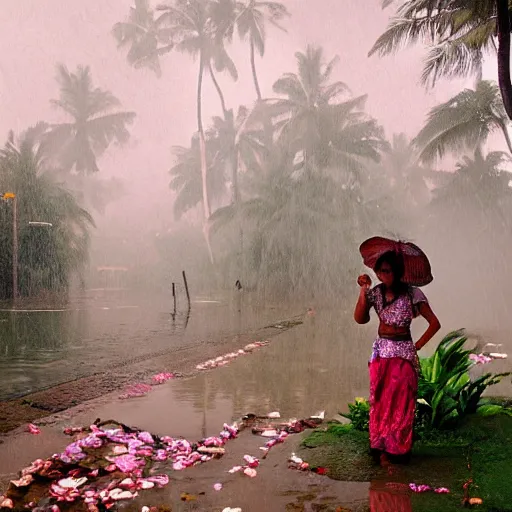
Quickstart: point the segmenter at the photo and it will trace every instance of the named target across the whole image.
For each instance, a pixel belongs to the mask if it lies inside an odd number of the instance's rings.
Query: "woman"
[[[371,279],[367,274],[359,276],[358,283],[361,288],[354,314],[355,321],[359,324],[367,324],[370,320],[370,308],[374,308],[380,320],[378,336],[373,345],[373,351],[369,365],[370,379],[370,447],[374,457],[384,463],[389,459],[399,462],[408,460],[412,447],[419,364],[417,353],[440,329],[440,324],[422,291],[403,283],[404,269],[403,259],[397,252],[386,252],[376,262],[374,270],[381,283],[371,290]],[[412,319],[420,315],[427,320],[429,327],[416,343],[413,343],[410,330]]]

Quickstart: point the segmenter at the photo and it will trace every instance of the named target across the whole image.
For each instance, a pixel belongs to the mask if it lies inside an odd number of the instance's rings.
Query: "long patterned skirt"
[[[413,442],[413,432],[418,382],[417,372],[411,362],[400,357],[386,358],[377,357],[369,364],[370,382],[370,420],[369,424],[370,436],[370,445],[372,449],[382,451],[392,455],[406,455],[411,451]]]

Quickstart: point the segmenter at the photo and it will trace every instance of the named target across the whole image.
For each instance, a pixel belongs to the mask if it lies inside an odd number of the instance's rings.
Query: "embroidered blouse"
[[[383,323],[390,326],[409,329],[413,319],[419,315],[418,305],[423,302],[428,303],[427,298],[421,290],[415,287],[409,287],[406,294],[401,295],[388,304],[385,303],[384,289],[382,285],[379,285],[368,291],[367,296],[370,307],[374,308]],[[398,341],[379,337],[374,341],[372,354],[370,362],[374,360],[378,357],[383,358],[390,358],[399,357],[411,361],[417,371],[419,372],[419,363],[416,349],[412,340],[406,340]]]

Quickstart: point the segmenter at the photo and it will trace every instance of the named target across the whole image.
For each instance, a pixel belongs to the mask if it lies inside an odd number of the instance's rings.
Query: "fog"
[[[59,123],[67,120],[49,101],[59,97],[56,65],[63,64],[73,73],[79,65],[89,66],[94,86],[111,92],[120,102],[119,110],[137,113],[134,122],[128,127],[131,137],[123,147],[112,144],[98,160],[99,171],[94,177],[84,176],[83,181],[117,179],[106,192],[108,200],[103,212],[86,206],[94,218],[87,287],[102,286],[94,270],[99,266],[127,266],[136,277],[131,285],[161,288],[182,268],[188,269],[195,292],[210,294],[233,290],[236,277],[250,290],[287,287],[286,280],[276,286],[271,275],[260,272],[252,278],[232,270],[232,265],[223,259],[237,235],[213,235],[213,250],[217,257],[216,266],[210,265],[201,232],[202,207],[191,208],[178,222],[173,210],[176,193],[169,188],[171,168],[176,161],[171,149],[175,146],[188,146],[197,127],[195,102],[198,61],[175,51],[163,56],[161,79],[148,69],[135,69],[126,61],[126,50],[119,50],[112,34],[112,26],[127,19],[131,1],[18,0],[0,8],[2,56],[0,60],[1,115],[0,132],[5,139],[11,129],[17,135],[38,122]],[[291,17],[282,21],[287,33],[268,26],[265,57],[256,59],[263,98],[276,98],[271,85],[285,73],[296,71],[295,51],[305,51],[307,44],[323,47],[324,64],[337,55],[340,59],[329,81],[345,81],[355,96],[368,94],[364,111],[383,126],[387,140],[402,132],[411,140],[420,131],[431,108],[473,85],[475,78],[444,80],[428,91],[419,83],[425,51],[418,45],[389,57],[367,56],[375,40],[385,29],[392,11],[381,9],[379,0],[286,0]],[[315,271],[311,281],[332,280],[324,268],[339,261],[345,274],[353,274],[353,284],[325,286],[326,296],[298,283],[295,299],[307,306],[326,302],[335,308],[348,309],[345,298],[356,294],[355,278],[364,269],[358,258],[357,246],[368,234],[396,234],[413,240],[425,249],[431,258],[435,281],[426,290],[443,324],[443,329],[465,327],[485,332],[502,332],[509,327],[507,304],[511,282],[507,259],[511,241],[509,223],[483,222],[488,228],[473,229],[475,221],[465,215],[465,223],[449,221],[452,212],[445,212],[426,228],[428,214],[418,208],[400,206],[400,218],[380,216],[379,222],[370,222],[341,247],[335,244],[309,253],[319,258],[302,263],[302,274]],[[249,58],[249,47],[236,37],[227,50],[238,68],[239,79],[235,83],[225,73],[217,75],[229,109],[255,105],[255,97]],[[223,116],[215,88],[206,73],[203,92],[203,122],[208,128],[212,116]],[[437,164],[438,169],[454,172],[457,154]],[[494,134],[488,141],[489,150],[504,150],[501,136]],[[491,60],[484,67],[484,78],[495,79],[497,73]],[[302,252],[309,238],[306,232],[292,251]],[[226,194],[215,207],[229,205],[229,183]],[[475,202],[475,218],[480,219],[482,208]]]

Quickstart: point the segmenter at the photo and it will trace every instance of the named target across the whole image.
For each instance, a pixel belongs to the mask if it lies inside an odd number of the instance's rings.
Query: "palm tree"
[[[356,173],[363,169],[362,159],[380,160],[380,151],[388,147],[382,129],[375,120],[363,112],[366,96],[352,98],[348,97],[348,87],[342,82],[330,82],[331,77],[337,58],[324,65],[322,49],[308,46],[306,53],[297,53],[298,72],[286,74],[274,84],[274,91],[285,97],[266,101],[270,112],[275,121],[276,135],[282,147],[289,147],[292,156],[302,151],[307,168],[324,169],[328,167],[343,169],[350,173]]]
[[[244,40],[248,38],[250,47],[250,59],[254,85],[256,92],[258,101],[262,101],[262,96],[257,73],[255,54],[257,50],[261,58],[265,55],[266,38],[266,24],[268,23],[281,30],[286,31],[280,24],[280,22],[291,15],[283,4],[276,2],[269,2],[253,0],[247,0],[244,2],[236,2],[236,14],[235,23],[237,27],[240,38]]]
[[[172,177],[170,186],[177,194],[174,204],[174,214],[177,221],[189,210],[194,208],[203,201],[202,187],[201,156],[199,139],[197,135],[192,138],[190,147],[174,146],[173,151],[176,161],[170,171]],[[226,185],[228,178],[225,168],[216,161],[215,156],[217,152],[216,146],[208,132],[206,142],[206,152],[208,161],[217,164],[208,166],[207,183],[211,201],[221,201],[227,192]]]
[[[209,69],[212,78],[215,78],[211,64],[213,60],[217,70],[227,69],[236,79],[236,69],[223,46],[215,40],[216,30],[211,18],[209,10],[209,4],[207,0],[176,0],[173,5],[163,6],[159,8],[163,13],[160,20],[169,27],[173,35],[176,50],[181,52],[190,54],[193,58],[198,58],[199,64],[197,87],[197,119],[201,164],[202,190],[205,230],[205,237],[213,260],[207,228],[207,223],[212,211],[208,194],[208,168],[206,142],[202,116],[202,88],[205,69]],[[217,83],[217,90],[220,94],[223,110],[226,111],[224,100]]]
[[[458,216],[467,217],[469,211],[474,210],[479,216],[483,213],[491,216],[495,214],[503,220],[503,216],[500,212],[505,203],[511,204],[512,196],[512,190],[509,185],[510,175],[503,167],[503,163],[512,161],[510,155],[502,152],[491,152],[484,156],[480,149],[476,149],[473,157],[464,156],[458,164],[450,182],[443,187],[435,189],[432,204],[432,208],[452,208],[454,216],[458,210]]]
[[[169,29],[162,25],[162,20],[155,17],[154,11],[150,8],[148,0],[135,0],[135,7],[130,7],[130,12],[127,21],[116,23],[113,28],[112,33],[118,43],[118,48],[129,47],[127,58],[128,62],[137,69],[147,67],[160,77],[161,73],[160,57],[170,52],[173,48],[172,34]]]
[[[395,51],[408,44],[422,42],[429,46],[429,53],[426,59],[422,77],[424,83],[434,85],[440,76],[464,76],[475,73],[481,76],[482,62],[484,55],[495,51],[494,35],[496,26],[494,0],[409,0],[401,3],[387,29],[378,39],[370,51],[369,56],[375,53],[386,55]],[[392,4],[388,1],[386,6]]]
[[[212,217],[212,232],[220,236],[240,214],[247,229],[247,242],[245,246],[245,259],[248,263],[247,281],[261,292],[271,294],[281,298],[303,293],[309,296],[318,294],[325,296],[343,288],[356,261],[349,255],[356,254],[357,239],[365,235],[368,228],[362,206],[357,201],[355,192],[345,188],[329,175],[317,173],[297,175],[289,165],[288,158],[284,155],[280,160],[275,159],[273,168],[260,176],[254,191],[254,196],[241,202],[237,208],[233,205],[217,210]],[[229,258],[226,265],[227,272],[235,267]],[[340,250],[343,246],[355,249]]]
[[[43,147],[39,142],[47,127],[42,123],[28,130],[17,141],[12,132],[0,155],[0,189],[12,191],[16,194],[18,206],[19,252],[20,286],[21,292],[25,294],[34,293],[42,288],[58,290],[66,289],[72,272],[80,270],[86,261],[88,252],[89,230],[95,224],[89,213],[79,206],[75,198],[55,180]],[[11,260],[12,232],[5,224],[0,230],[4,250],[0,262],[2,275],[9,275],[9,270],[4,266]],[[28,223],[33,221],[50,223],[52,227],[34,227]]]
[[[406,0],[398,7],[396,15],[391,21],[385,33],[380,36],[369,53],[388,54],[407,44],[422,41],[431,48],[425,63],[422,79],[425,84],[434,83],[441,76],[463,76],[476,73],[479,81],[482,76],[482,64],[484,56],[490,53],[497,54],[499,84],[503,102],[508,116],[512,119],[512,84],[510,74],[510,17],[512,10],[508,0]],[[389,0],[383,0],[384,8],[393,3]],[[498,47],[495,40],[497,35]]]
[[[50,153],[56,156],[61,167],[69,172],[73,169],[78,173],[82,174],[98,172],[97,158],[103,154],[113,141],[121,144],[126,142],[130,135],[126,125],[132,122],[136,114],[132,112],[115,112],[120,105],[119,100],[109,92],[98,88],[94,88],[89,67],[78,67],[76,73],[70,73],[64,65],[59,65],[57,79],[60,85],[60,99],[52,100],[52,104],[63,111],[71,118],[70,122],[51,125],[49,130],[44,136],[44,143]]]
[[[430,199],[430,193],[428,183],[434,176],[435,172],[423,166],[418,160],[418,151],[405,134],[401,133],[393,135],[390,149],[382,154],[381,162],[369,164],[362,186],[362,191],[366,202],[375,201],[382,210],[388,205],[399,203],[403,208],[402,212],[407,210],[409,215],[413,212],[422,210],[428,203]]]
[[[427,123],[415,139],[416,144],[421,150],[420,157],[423,162],[431,162],[437,157],[443,157],[447,151],[459,152],[467,147],[472,150],[483,145],[492,132],[498,130],[502,132],[509,150],[512,155],[512,146],[508,131],[508,120],[500,96],[498,87],[491,81],[480,81],[474,89],[466,89],[446,102],[432,109],[428,117]]]

